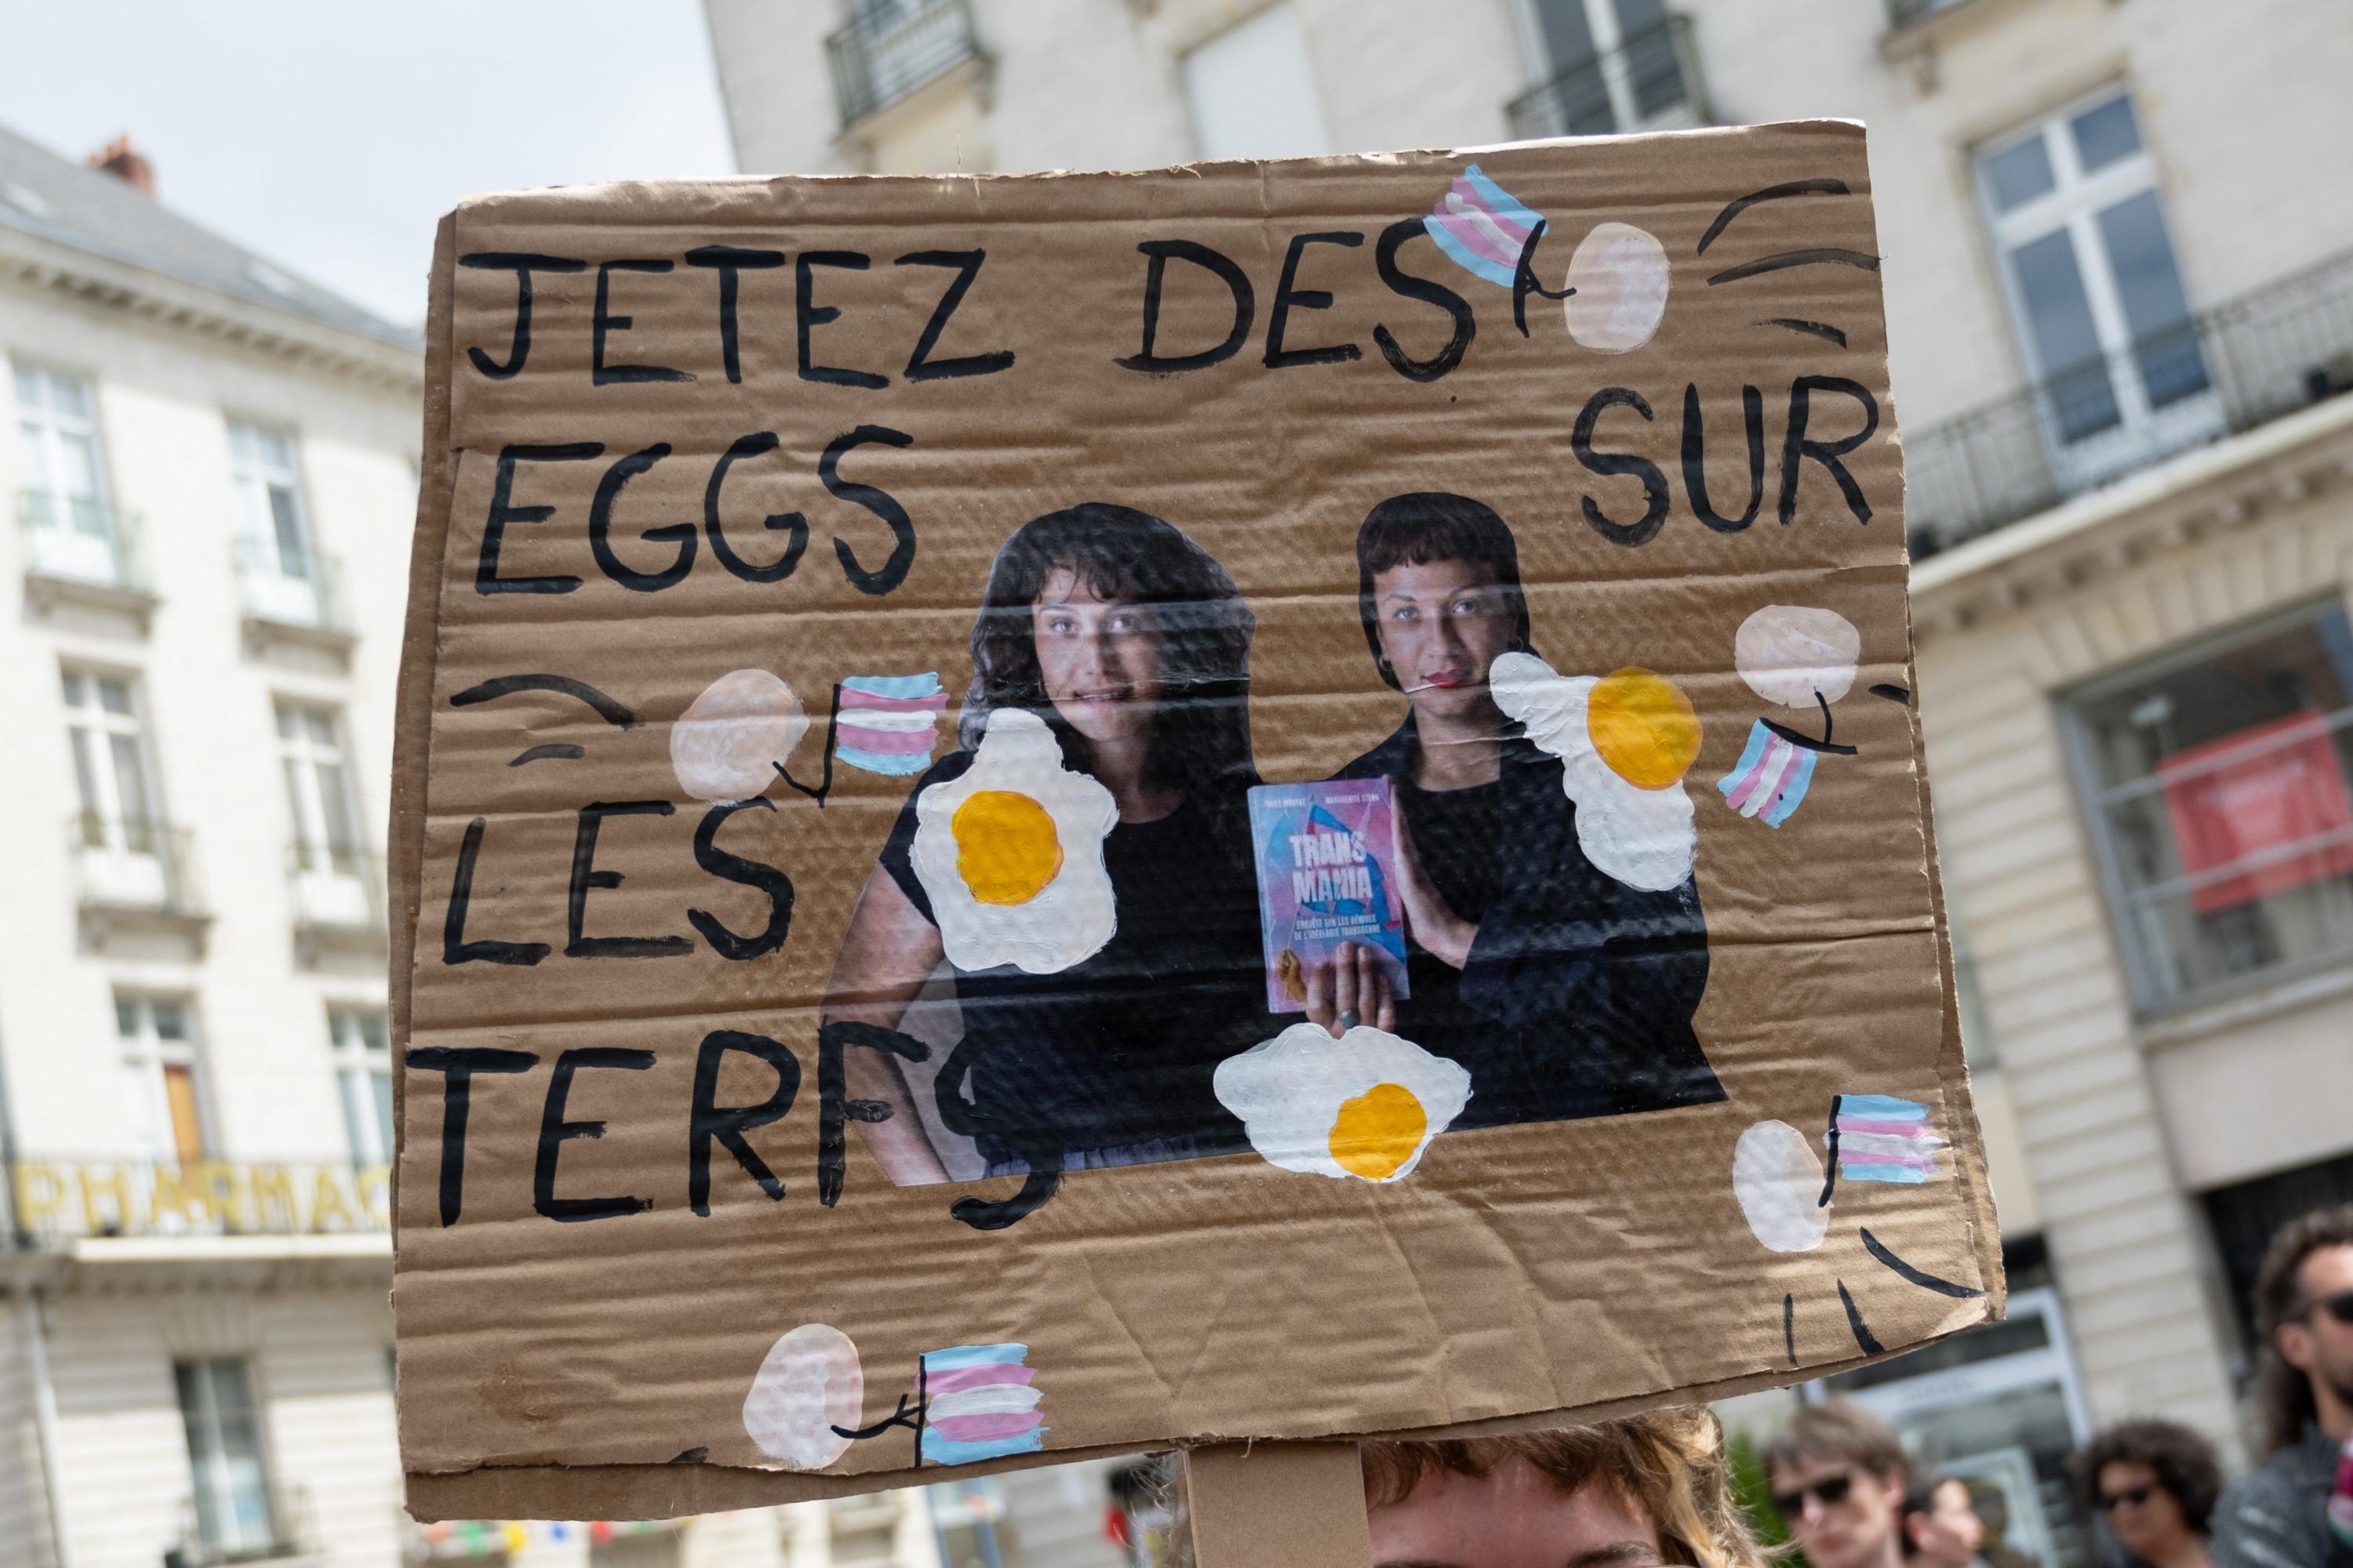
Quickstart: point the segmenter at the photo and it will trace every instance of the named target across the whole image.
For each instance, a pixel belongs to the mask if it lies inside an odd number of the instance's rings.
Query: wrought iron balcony
[[[85,915],[105,916],[151,916],[169,921],[202,921],[209,916],[193,838],[189,830],[150,819],[112,820],[85,810],[68,819],[67,838],[75,870],[77,897]]]
[[[2070,367],[1996,402],[1905,435],[1908,517],[1915,557],[1925,557],[2021,519],[2190,447],[2257,427],[2353,387],[2353,252],[2346,252],[2105,355]]]
[[[1964,0],[1884,0],[1891,30],[1900,30],[1910,26],[1932,14],[1952,8]]]
[[[290,552],[277,540],[248,538],[236,542],[235,561],[248,634],[258,641],[269,635],[287,636],[335,648],[346,648],[358,635],[344,592],[341,562],[311,550]]]
[[[297,944],[306,962],[315,961],[321,950],[334,945],[376,948],[384,942],[387,927],[383,859],[376,852],[353,845],[323,844],[298,839],[289,845],[286,862]]]
[[[1527,139],[1662,129],[1705,124],[1710,116],[1697,55],[1693,48],[1689,17],[1674,14],[1662,24],[1628,37],[1620,47],[1582,61],[1511,101],[1504,111],[1514,138]]]
[[[17,1157],[8,1167],[7,1195],[12,1232],[19,1247],[59,1246],[82,1238],[140,1237],[202,1237],[385,1233],[390,1224],[388,1165],[327,1161],[161,1160],[149,1159],[30,1155]]]
[[[95,498],[29,489],[18,493],[18,519],[26,538],[27,580],[50,597],[79,589],[138,599],[153,598],[153,589],[145,569],[137,519]]]
[[[826,38],[841,129],[846,130],[969,60],[984,60],[967,0],[864,0],[852,5],[851,20]]]

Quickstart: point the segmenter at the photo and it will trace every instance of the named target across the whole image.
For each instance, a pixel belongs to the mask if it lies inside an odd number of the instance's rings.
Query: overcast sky
[[[700,0],[111,0],[104,5],[7,5],[0,58],[0,122],[76,159],[126,131],[153,163],[164,204],[402,324],[420,323],[435,220],[466,193],[620,178],[723,175],[733,171]]]

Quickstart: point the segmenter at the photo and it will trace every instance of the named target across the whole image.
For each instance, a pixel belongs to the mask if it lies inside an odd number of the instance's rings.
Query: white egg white
[[[917,799],[918,827],[912,853],[913,865],[932,904],[946,958],[960,969],[976,971],[1009,963],[1032,975],[1060,972],[1101,951],[1116,929],[1115,899],[1104,862],[1103,841],[1118,821],[1117,803],[1101,782],[1065,768],[1058,743],[1042,718],[1022,710],[1001,709],[992,713],[971,767],[961,777],[926,788]],[[1038,802],[1051,817],[1062,856],[1060,869],[1036,895],[1018,905],[983,904],[973,895],[959,869],[959,848],[951,825],[955,810],[975,793],[996,790],[1022,794]]]
[[[1577,808],[1576,821],[1579,846],[1595,867],[1631,887],[1665,892],[1691,876],[1696,842],[1694,807],[1681,780],[1656,789],[1643,789],[1618,776],[1595,751],[1588,726],[1587,704],[1598,677],[1560,675],[1533,653],[1508,652],[1498,657],[1490,672],[1491,690],[1501,711],[1522,725],[1528,740],[1563,763],[1563,790]]]
[[[833,1428],[860,1426],[863,1394],[862,1365],[855,1345],[847,1335],[827,1324],[810,1323],[793,1329],[774,1342],[755,1376],[743,1405],[743,1422],[747,1435],[763,1454],[791,1469],[817,1469],[839,1460],[851,1444]]]
[[[1771,605],[1749,614],[1736,633],[1735,666],[1746,683],[1766,701],[1790,707],[1814,709],[1818,694],[1823,702],[1835,703],[1847,694],[1856,679],[1861,648],[1860,631],[1838,612],[1813,607]]]
[[[1242,1121],[1253,1148],[1269,1161],[1283,1169],[1338,1178],[1370,1180],[1346,1169],[1331,1156],[1331,1136],[1343,1104],[1386,1082],[1402,1086],[1419,1100],[1428,1122],[1423,1138],[1385,1182],[1401,1179],[1414,1169],[1430,1141],[1461,1114],[1472,1093],[1471,1075],[1461,1065],[1389,1033],[1366,1025],[1351,1028],[1336,1040],[1321,1025],[1303,1021],[1248,1051],[1219,1064],[1212,1083],[1219,1103]]]

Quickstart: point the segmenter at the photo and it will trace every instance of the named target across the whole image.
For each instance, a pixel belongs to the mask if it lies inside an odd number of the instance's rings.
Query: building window
[[[18,425],[22,519],[28,531],[33,568],[47,574],[106,585],[123,586],[114,519],[108,503],[93,397],[89,383],[81,377],[19,364],[14,373]]]
[[[1661,0],[1529,0],[1525,11],[1525,33],[1542,73],[1539,85],[1506,107],[1513,134],[1525,137],[1612,133],[1647,125],[1689,122],[1697,111],[1674,18]]]
[[[2270,622],[2228,641],[2098,684],[2070,703],[2077,760],[2138,1001],[2144,1011],[2167,1007],[2239,982],[2343,962],[2353,940],[2353,630],[2340,604]]]
[[[299,871],[353,878],[359,874],[360,844],[340,715],[331,708],[280,701],[275,711],[294,835],[294,857]]]
[[[191,1464],[193,1512],[201,1555],[224,1557],[261,1552],[277,1544],[249,1367],[241,1360],[216,1359],[176,1362],[174,1369]]]
[[[192,1007],[186,999],[118,992],[115,999],[118,1036],[125,1075],[127,1116],[135,1143],[146,1158],[190,1165],[206,1159],[206,1111]]]
[[[2145,146],[2130,94],[2110,90],[1986,147],[1977,160],[1978,183],[2024,351],[2038,383],[2037,411],[2055,465],[2070,487],[2088,482],[2219,424],[2219,413],[2156,186],[2156,168]]]
[[[327,564],[318,554],[304,507],[292,434],[265,426],[233,420],[228,429],[238,526],[237,563],[248,616],[259,620],[301,628],[331,626]]]
[[[1200,157],[1207,158],[1278,158],[1327,154],[1335,150],[1315,83],[1305,34],[1293,0],[1279,0],[1183,56],[1182,73]]]
[[[339,1006],[329,1009],[329,1032],[349,1146],[355,1164],[382,1164],[391,1160],[395,1144],[392,1085],[387,1020],[382,1010]]]
[[[83,849],[113,857],[153,859],[158,854],[161,826],[142,718],[133,677],[68,668],[62,673],[62,687],[79,807],[74,839]]]

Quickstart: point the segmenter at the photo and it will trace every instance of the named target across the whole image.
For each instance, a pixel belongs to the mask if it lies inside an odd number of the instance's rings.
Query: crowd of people
[[[2099,1526],[2104,1568],[2353,1568],[2353,1204],[2296,1219],[2276,1235],[2256,1276],[2255,1466],[2226,1488],[2215,1447],[2191,1428],[2162,1419],[2125,1419],[2101,1431],[2073,1457],[2073,1474],[2081,1508]],[[1702,1408],[1662,1409],[1561,1432],[1464,1441],[1365,1444],[1365,1481],[1376,1568],[1766,1568],[1789,1550],[1760,1546],[1734,1499],[1729,1460],[1715,1417]],[[1915,1464],[1886,1424],[1855,1405],[1834,1400],[1804,1404],[1760,1454],[1772,1507],[1811,1568],[2008,1568],[2031,1561],[1989,1542],[1968,1484]]]

